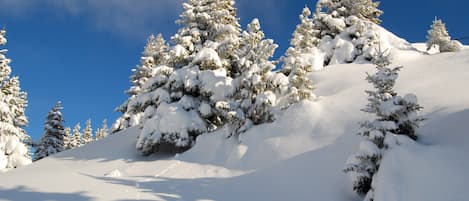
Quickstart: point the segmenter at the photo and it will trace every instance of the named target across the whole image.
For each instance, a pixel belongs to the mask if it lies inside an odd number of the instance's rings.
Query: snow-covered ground
[[[360,200],[352,191],[348,176],[342,170],[348,156],[356,152],[361,138],[356,135],[359,122],[372,117],[360,111],[365,106],[367,97],[363,90],[372,88],[365,80],[365,72],[374,72],[374,66],[367,64],[341,64],[327,67],[313,74],[312,78],[316,84],[318,100],[311,102],[305,102],[291,107],[273,124],[266,124],[253,128],[241,138],[241,144],[225,139],[221,133],[207,134],[199,137],[196,146],[187,152],[176,156],[164,154],[144,157],[134,148],[138,130],[133,128],[80,148],[60,153],[23,168],[0,174],[0,200],[168,200],[228,201],[251,200],[255,201],[316,200],[320,201],[343,200]],[[397,90],[399,94],[414,93],[419,97],[419,103],[425,107],[422,113],[427,119],[420,130],[421,138],[418,143],[402,141],[401,146],[393,147],[385,156],[377,177],[376,190],[376,201],[415,201],[468,200],[469,162],[466,155],[469,151],[469,95],[466,88],[469,84],[469,51],[450,53],[426,55],[416,50],[397,51],[394,60],[396,65],[404,65],[397,83]]]

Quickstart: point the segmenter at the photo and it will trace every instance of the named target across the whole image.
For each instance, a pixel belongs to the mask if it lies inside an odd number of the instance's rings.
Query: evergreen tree
[[[371,0],[320,0],[317,4],[315,13],[312,18],[310,9],[305,8],[300,16],[301,22],[297,27],[291,41],[291,47],[287,51],[285,57],[283,57],[283,72],[289,76],[295,66],[300,66],[300,71],[320,70],[323,66],[345,63],[371,61],[374,51],[381,40],[387,40],[385,36],[380,35],[381,31],[377,24],[380,22],[379,17],[382,13],[378,8],[379,3]],[[297,93],[302,96],[300,92],[305,92],[309,91],[306,86],[306,91],[302,91],[296,86],[297,91],[293,90],[293,94]],[[303,83],[300,75],[298,81],[294,79],[293,83]]]
[[[129,96],[134,96],[138,94],[142,90],[143,86],[149,78],[153,77],[154,73],[154,68],[159,65],[166,64],[169,60],[167,52],[169,51],[169,47],[161,33],[156,36],[152,35],[151,34],[144,49],[143,54],[141,58],[141,64],[137,68],[133,70],[134,74],[130,77],[132,85],[133,85],[127,92]]]
[[[145,102],[149,103],[145,110],[143,128],[137,143],[137,148],[145,154],[150,154],[159,150],[160,145],[172,147],[176,150],[185,150],[193,145],[197,136],[205,132],[213,131],[225,125],[228,120],[224,114],[227,109],[228,97],[231,88],[230,83],[239,71],[236,67],[237,58],[236,51],[239,46],[240,27],[233,0],[189,0],[183,4],[184,11],[177,22],[181,27],[172,39],[175,45],[170,52],[172,60],[167,64],[171,67],[163,66],[159,69],[159,78],[151,79],[146,85],[150,87],[147,93],[139,96],[139,102]],[[180,120],[180,125],[163,123],[177,117],[185,120]]]
[[[65,149],[69,149],[73,148],[71,146],[71,142],[73,137],[71,133],[71,128],[67,127],[64,130],[65,134],[64,139],[64,145]]]
[[[324,25],[331,25],[334,23],[329,19],[337,19],[342,18],[344,19],[351,16],[355,16],[363,20],[366,20],[380,25],[381,21],[379,18],[384,12],[378,9],[380,2],[373,2],[373,0],[320,0],[317,5],[316,12],[318,13],[322,12],[328,15],[328,17],[324,16],[326,18],[322,18]]]
[[[236,67],[238,75],[233,81],[234,91],[231,97],[231,111],[226,114],[232,129],[230,135],[238,135],[251,127],[251,125],[256,125],[274,121],[274,116],[271,110],[276,101],[276,97],[274,93],[275,88],[272,79],[274,73],[272,71],[275,67],[275,63],[269,60],[273,55],[277,46],[272,39],[266,39],[261,27],[258,19],[254,19],[247,27],[247,31],[243,32],[240,39],[240,46],[237,52],[239,58]]]
[[[61,111],[63,109],[59,101],[51,110],[48,114],[45,124],[44,133],[42,138],[36,149],[35,154],[35,160],[39,160],[48,156],[65,150],[64,138],[66,134],[63,126],[63,122],[64,122]]]
[[[198,65],[201,70],[224,68],[230,71],[232,62],[235,57],[235,51],[238,45],[238,39],[240,32],[240,27],[236,13],[235,2],[232,0],[189,0],[183,4],[184,11],[177,23],[182,26],[176,35],[172,39],[176,44],[175,52],[176,63],[176,67],[182,67],[190,64],[194,65]]]
[[[320,41],[318,37],[320,33],[314,27],[313,20],[311,17],[311,12],[308,7],[305,7],[300,17],[301,22],[297,27],[294,33],[291,42],[291,47],[287,50],[286,55],[282,60],[284,61],[283,68],[283,72],[289,76],[291,94],[290,94],[292,102],[299,102],[297,101],[308,99],[312,97],[313,84],[311,79],[306,75],[316,69],[317,70],[322,68],[324,61],[322,60],[323,54],[318,50],[317,46]]]
[[[398,77],[398,72],[402,67],[388,68],[390,62],[388,56],[385,52],[379,51],[374,62],[378,71],[375,74],[367,76],[367,80],[374,86],[375,91],[366,91],[369,97],[367,107],[362,111],[376,115],[376,119],[372,121],[368,121],[361,123],[361,130],[359,134],[367,139],[361,143],[359,152],[348,159],[346,167],[344,171],[352,174],[354,191],[361,195],[366,195],[366,200],[373,200],[373,194],[374,192],[372,184],[373,176],[377,173],[382,159],[383,153],[388,147],[386,138],[396,135],[403,135],[415,140],[418,138],[417,129],[423,118],[417,115],[418,111],[423,108],[417,103],[417,99],[415,95],[409,94],[403,97],[397,95],[394,89],[395,82]]]
[[[85,145],[93,141],[94,141],[92,130],[91,123],[91,119],[89,119],[86,121],[86,125],[85,128],[83,132],[82,139],[82,143],[80,144]]]
[[[97,129],[96,134],[96,140],[99,140],[104,138],[107,137],[109,131],[108,130],[107,125],[107,121],[105,118],[102,123],[102,127],[99,129]]]
[[[142,103],[135,101],[135,97],[142,91],[146,82],[151,78],[155,76],[155,68],[161,65],[163,65],[169,62],[169,47],[161,33],[156,36],[151,35],[148,40],[143,52],[140,63],[136,68],[132,70],[134,73],[130,78],[132,86],[127,92],[129,99],[116,109],[123,114],[114,124],[112,128],[112,133],[114,133],[129,127],[135,126],[140,124],[143,113],[147,106]]]
[[[316,30],[314,26],[313,20],[311,16],[312,14],[309,8],[305,7],[301,15],[299,16],[300,20],[300,24],[296,28],[292,36],[290,43],[291,47],[286,51],[286,56],[282,58],[283,62],[282,70],[286,75],[290,74],[293,68],[302,68],[309,72],[315,69],[321,69],[324,62],[320,60],[322,58],[319,56],[315,57],[315,54],[318,54],[318,46],[320,42],[319,35],[319,30]]]
[[[462,46],[459,42],[455,41],[452,41],[451,38],[448,33],[445,25],[442,21],[442,20],[436,18],[433,22],[433,23],[430,30],[428,30],[427,41],[427,50],[429,50],[436,45],[438,46],[440,52],[455,52],[460,50]]]
[[[11,70],[10,64],[11,60],[6,57],[7,49],[1,49],[0,52],[0,171],[30,164],[31,160],[28,147],[30,143],[30,138],[27,134],[24,128],[28,123],[25,113],[25,109],[27,105],[27,95],[25,92],[21,91],[19,78],[17,77],[10,78]],[[6,38],[6,30],[0,30],[0,45],[5,45],[7,41]]]
[[[80,123],[77,123],[73,130],[73,133],[70,142],[70,147],[71,149],[79,147],[82,145],[82,135],[80,129],[81,131]]]

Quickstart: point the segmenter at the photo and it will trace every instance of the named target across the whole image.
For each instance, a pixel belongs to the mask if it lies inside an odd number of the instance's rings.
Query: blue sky
[[[27,112],[30,123],[26,130],[36,140],[42,135],[43,124],[48,111],[60,99],[63,103],[63,113],[67,126],[72,126],[78,122],[84,123],[88,118],[92,118],[94,128],[98,128],[105,117],[110,124],[120,115],[113,109],[127,99],[123,91],[129,87],[128,78],[133,67],[137,64],[147,37],[151,33],[162,33],[167,39],[176,32],[179,27],[173,22],[178,19],[183,0],[25,0],[0,0],[0,24],[8,29],[8,57],[12,59],[13,74],[20,76],[22,88],[28,92],[29,105]],[[434,0],[385,0],[380,7],[384,12],[382,18],[384,27],[410,42],[420,42],[425,40],[426,32],[435,16],[442,18],[453,38],[469,36],[469,28],[467,24],[469,13],[465,11],[469,3],[459,0],[438,1]],[[238,13],[243,27],[254,17],[258,17],[267,36],[274,39],[280,46],[276,53],[276,57],[281,56],[288,46],[290,37],[298,21],[298,16],[305,5],[315,8],[316,0],[237,0]]]

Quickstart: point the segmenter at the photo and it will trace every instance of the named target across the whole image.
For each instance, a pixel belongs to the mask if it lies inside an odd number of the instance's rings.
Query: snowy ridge
[[[352,191],[348,176],[342,172],[348,157],[359,149],[361,138],[357,135],[359,122],[370,119],[368,115],[359,111],[367,104],[365,90],[371,87],[365,80],[365,72],[375,72],[371,64],[343,64],[331,66],[311,75],[316,84],[318,99],[313,102],[304,102],[291,107],[274,123],[254,127],[241,136],[241,144],[226,139],[220,132],[200,135],[194,148],[180,155],[170,156],[160,154],[145,158],[135,149],[136,135],[140,132],[134,127],[105,139],[74,150],[62,152],[23,168],[0,175],[0,200],[179,200],[215,200],[219,201],[260,200],[282,201],[287,200],[361,200]],[[421,138],[417,143],[401,138],[395,139],[396,144],[385,156],[376,180],[376,201],[394,201],[417,200],[435,201],[448,200],[465,200],[469,195],[467,191],[469,162],[463,159],[469,150],[468,125],[466,121],[469,117],[469,94],[461,92],[468,83],[469,51],[431,55],[425,55],[414,50],[396,51],[395,58],[407,58],[396,60],[395,65],[404,65],[397,82],[397,91],[402,94],[411,92],[417,95],[424,109],[422,113],[427,119],[419,131]],[[43,185],[46,179],[50,185]]]

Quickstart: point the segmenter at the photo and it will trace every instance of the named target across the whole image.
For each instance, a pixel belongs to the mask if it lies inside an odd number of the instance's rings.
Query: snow
[[[0,30],[0,45],[3,45],[7,43],[7,40],[5,36],[5,30]]]
[[[191,62],[194,64],[198,64],[203,61],[209,61],[215,65],[215,67],[220,67],[222,66],[222,62],[221,59],[218,54],[214,49],[210,48],[203,48],[197,53],[193,61]]]
[[[225,100],[224,99],[231,93],[232,93],[232,78],[228,77],[227,74],[226,70],[222,68],[220,68],[220,69],[208,71],[202,71],[199,76],[202,83],[201,84],[201,89],[202,93],[207,93],[211,94],[211,98],[213,102]]]
[[[182,57],[186,55],[187,55],[187,51],[184,47],[180,45],[175,45],[177,46],[174,46],[173,50],[175,58],[176,57]]]
[[[375,117],[360,111],[367,104],[367,96],[364,91],[372,88],[365,80],[366,72],[376,72],[371,64],[339,64],[310,74],[315,83],[317,99],[296,104],[279,114],[275,123],[255,126],[240,136],[240,142],[234,139],[225,139],[224,130],[199,136],[195,148],[178,155],[158,154],[144,158],[135,146],[138,128],[131,128],[94,143],[54,155],[27,166],[0,175],[0,200],[203,200],[232,201],[247,200],[350,200],[355,201],[363,200],[352,192],[350,180],[342,170],[350,155],[357,151],[363,138],[357,136],[359,123]],[[469,51],[429,55],[414,49],[394,50],[395,65],[404,65],[396,84],[398,94],[413,93],[424,108],[422,113],[427,119],[419,130],[420,138],[417,143],[403,136],[386,135],[385,143],[391,148],[384,153],[380,168],[375,178],[375,201],[396,201],[419,200],[431,201],[452,200],[468,200],[469,161],[465,160],[469,149],[469,123],[469,94],[464,92],[469,80],[468,63]],[[195,121],[181,108],[191,106],[191,100],[183,99],[173,111],[170,104],[162,103],[161,112],[167,120],[157,122],[162,125],[177,124],[184,126]],[[404,96],[407,101],[414,102],[415,96]],[[207,77],[215,78],[224,74],[220,72]],[[376,151],[371,147],[363,145],[370,152]],[[209,106],[200,110],[209,112]]]
[[[301,54],[300,57],[301,60],[298,63],[301,65],[310,65],[314,71],[317,71],[322,69],[324,64],[324,59],[325,53],[321,51],[317,48],[313,48],[310,53],[306,54]]]
[[[195,131],[203,131],[206,127],[204,123],[200,118],[197,113],[193,110],[188,111],[184,110],[184,106],[177,103],[168,104],[163,102],[157,109],[155,115],[144,123],[143,128],[139,141],[147,140],[151,139],[156,141],[160,141],[164,140],[165,134],[177,134],[180,139],[178,139],[177,144],[181,146],[187,146],[189,136],[188,132]],[[141,144],[142,142],[137,143]]]
[[[122,175],[122,173],[117,169],[112,170],[110,173],[104,175],[104,176],[109,177],[114,177],[112,178],[121,177]]]

